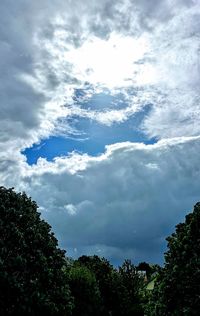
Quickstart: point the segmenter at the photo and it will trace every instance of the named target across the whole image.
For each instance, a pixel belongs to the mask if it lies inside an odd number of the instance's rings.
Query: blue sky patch
[[[84,90],[82,89],[76,89],[74,93],[74,102],[80,106],[82,107],[80,108],[90,109],[99,111],[115,109],[122,109],[127,107],[128,105],[127,101],[124,94],[123,93],[119,93],[112,95],[106,90],[100,93],[96,93],[91,96],[92,97],[87,98],[87,93],[89,89]]]
[[[134,142],[142,142],[147,144],[156,142],[156,139],[148,139],[145,134],[141,131],[139,127],[150,108],[148,106],[142,111],[137,113],[132,117],[122,123],[116,123],[111,126],[102,125],[97,122],[87,118],[73,117],[69,119],[73,123],[73,127],[82,133],[81,138],[80,135],[69,137],[58,137],[53,136],[43,140],[39,144],[35,144],[30,148],[25,149],[22,153],[26,156],[28,164],[31,165],[37,163],[37,159],[40,157],[46,158],[48,161],[52,161],[56,157],[61,156],[65,156],[74,151],[88,154],[93,156],[97,156],[105,151],[105,146],[110,144],[127,141]]]

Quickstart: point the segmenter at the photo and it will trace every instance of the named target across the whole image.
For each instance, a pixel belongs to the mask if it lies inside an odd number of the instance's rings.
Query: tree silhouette
[[[69,288],[66,281],[64,272],[62,269],[65,262],[64,251],[60,250],[56,239],[51,231],[51,228],[44,220],[40,219],[40,214],[37,210],[37,204],[33,201],[24,193],[15,193],[13,189],[7,189],[0,186],[0,316],[9,315],[71,315],[72,301],[70,294]]]
[[[185,315],[191,316],[200,314],[200,203],[197,203],[194,207],[194,211],[185,217],[185,223],[181,223],[176,226],[176,231],[171,236],[167,238],[168,244],[168,250],[165,255],[165,264],[158,277],[156,286],[153,292],[151,300],[148,309],[149,309],[148,314],[154,316],[174,316]]]

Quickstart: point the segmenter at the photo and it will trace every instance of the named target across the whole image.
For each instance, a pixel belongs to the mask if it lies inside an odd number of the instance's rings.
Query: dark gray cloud
[[[152,146],[139,146],[129,144],[113,148],[108,156],[101,159],[91,160],[85,157],[88,165],[85,170],[72,174],[68,173],[72,168],[66,167],[62,170],[61,166],[68,165],[67,160],[58,160],[54,166],[47,163],[45,171],[38,169],[24,183],[24,187],[38,202],[41,207],[42,214],[52,225],[62,245],[74,255],[79,255],[87,249],[88,253],[99,250],[103,255],[110,248],[109,257],[118,260],[123,259],[126,254],[136,261],[144,260],[157,261],[165,246],[165,239],[173,230],[175,225],[183,220],[184,216],[200,198],[199,181],[200,170],[199,165],[199,160],[196,154],[200,147],[199,140],[180,140],[170,145],[170,141]],[[76,159],[73,164],[77,164]]]

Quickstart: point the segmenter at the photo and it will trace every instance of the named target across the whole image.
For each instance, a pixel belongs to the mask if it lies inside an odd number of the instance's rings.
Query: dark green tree
[[[143,316],[143,310],[141,306],[140,297],[140,289],[143,282],[135,266],[128,259],[123,263],[122,267],[119,267],[119,270],[115,269],[105,258],[101,258],[97,256],[83,256],[78,259],[79,264],[83,265],[93,272],[95,276],[98,283],[102,299],[103,307],[101,315],[108,316],[110,315],[115,316],[133,316],[131,315],[139,316]]]
[[[139,274],[138,270],[134,264],[132,264],[131,260],[125,260],[121,267],[119,267],[119,273],[121,277],[121,283],[123,284],[124,290],[122,294],[123,300],[123,315],[126,316],[130,316],[134,315],[136,316],[140,316],[144,315],[142,304],[142,301],[141,290],[144,285],[144,276]]]
[[[103,310],[102,315],[106,316],[109,315],[114,315],[112,310],[116,307],[112,305],[117,303],[115,291],[116,293],[116,291],[113,284],[114,279],[113,278],[114,269],[112,265],[105,258],[101,258],[95,255],[93,256],[86,256],[84,255],[78,259],[78,262],[86,267],[91,271],[93,272],[99,285],[99,289],[101,294],[103,305]]]
[[[0,186],[0,315],[19,315],[23,316],[28,315],[38,316],[43,315],[71,315],[71,312],[73,304],[69,288],[67,284],[63,267],[65,260],[64,252],[58,248],[58,242],[51,231],[51,227],[43,220],[40,218],[40,214],[37,210],[37,206],[35,202],[24,193],[15,193],[13,189],[7,189]]]
[[[167,238],[168,244],[168,250],[165,255],[165,263],[164,268],[160,271],[157,282],[148,306],[148,315],[155,316],[175,316],[186,315],[184,316],[200,315],[200,203],[197,203],[194,207],[194,211],[185,217],[185,222],[177,225],[176,230],[171,236]]]
[[[74,265],[69,270],[69,281],[70,287],[74,300],[75,307],[72,314],[74,316],[98,316],[102,315],[102,300],[97,281],[93,272],[86,267],[79,265],[76,261]]]

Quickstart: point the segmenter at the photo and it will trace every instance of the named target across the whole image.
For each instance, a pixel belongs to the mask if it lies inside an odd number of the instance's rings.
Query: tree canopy
[[[65,262],[65,252],[59,249],[57,240],[51,230],[50,225],[40,218],[40,214],[37,210],[37,204],[33,201],[24,193],[15,193],[13,189],[7,189],[0,186],[0,316],[9,315],[70,315],[72,310],[73,302],[70,293],[69,287],[66,281],[63,266]]]
[[[101,258],[97,256],[83,256],[78,259],[78,261],[80,264],[85,266],[93,272],[99,285],[99,289],[101,294],[103,306],[102,311],[102,315],[125,316],[131,316],[133,315],[138,316],[143,315],[143,309],[141,305],[140,288],[144,281],[139,274],[135,266],[131,262],[130,260],[125,260],[121,267],[118,269],[114,268],[105,258]]]
[[[98,283],[95,276],[93,272],[86,267],[75,262],[73,266],[69,269],[69,283],[72,294],[74,298],[74,304],[75,306],[73,310],[73,316],[101,316],[103,307],[101,295],[99,288]]]
[[[194,207],[194,211],[186,216],[185,222],[177,225],[175,231],[171,236],[167,238],[168,244],[168,250],[165,255],[165,263],[164,267],[159,274],[157,280],[157,284],[153,292],[152,298],[149,305],[149,315],[154,316],[172,316],[187,315],[185,316],[199,315],[200,311],[200,203],[197,203]]]

